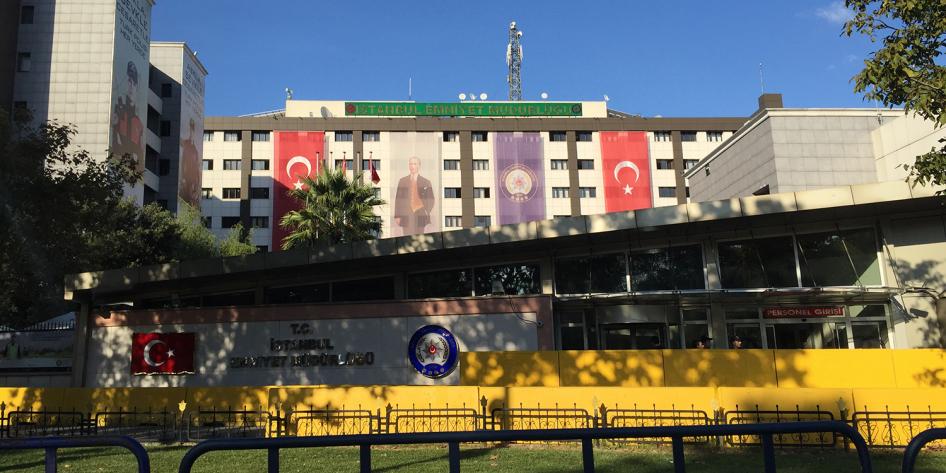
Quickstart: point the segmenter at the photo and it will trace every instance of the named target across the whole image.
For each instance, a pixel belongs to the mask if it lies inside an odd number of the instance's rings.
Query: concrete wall
[[[905,179],[907,174],[901,166],[905,164],[913,164],[917,156],[927,153],[934,147],[938,149],[943,146],[938,141],[946,136],[946,127],[936,127],[933,122],[925,120],[914,115],[904,115],[885,120],[884,124],[872,131],[871,136],[873,146],[877,176],[880,181]]]

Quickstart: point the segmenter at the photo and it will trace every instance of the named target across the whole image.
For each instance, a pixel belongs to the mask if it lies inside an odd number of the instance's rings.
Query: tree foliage
[[[866,60],[864,69],[854,77],[855,92],[863,93],[867,99],[880,101],[886,106],[903,106],[907,112],[912,112],[941,126],[946,125],[946,65],[942,56],[946,51],[946,2],[938,0],[847,0],[846,4],[855,14],[844,26],[843,34],[850,36],[857,34],[865,35],[874,43],[880,42],[881,46]],[[905,165],[912,181],[921,184],[946,185],[946,140],[940,140],[944,145],[918,157],[913,165]]]
[[[302,188],[290,190],[289,195],[300,203],[301,208],[287,213],[282,217],[280,225],[289,230],[289,234],[282,242],[282,249],[288,249],[314,246],[319,243],[332,244],[373,239],[380,234],[381,224],[374,214],[374,207],[386,203],[375,195],[373,187],[363,182],[359,175],[349,181],[344,171],[323,169],[315,178],[307,177],[301,180]]]
[[[164,263],[184,259],[256,252],[245,234],[237,230],[235,240],[218,244],[210,231],[204,227],[196,210],[184,208],[180,220],[156,204],[139,207],[124,197],[124,188],[140,179],[133,160],[127,157],[97,161],[88,152],[69,147],[75,128],[53,122],[31,127],[26,116],[14,122],[0,109],[0,325],[22,326],[52,317],[71,308],[63,300],[63,279],[66,274]]]

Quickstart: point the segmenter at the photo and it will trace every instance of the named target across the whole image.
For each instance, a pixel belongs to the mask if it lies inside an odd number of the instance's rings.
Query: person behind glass
[[[409,174],[399,180],[395,198],[395,206],[394,221],[395,225],[400,226],[404,235],[424,233],[426,226],[430,224],[430,213],[434,204],[433,188],[429,180],[419,175],[420,161],[416,156],[409,159]]]
[[[743,347],[743,340],[738,335],[734,335],[730,340],[730,348],[733,349],[742,349]]]
[[[706,349],[710,348],[712,338],[705,335],[697,339],[694,344],[694,348],[699,349]]]

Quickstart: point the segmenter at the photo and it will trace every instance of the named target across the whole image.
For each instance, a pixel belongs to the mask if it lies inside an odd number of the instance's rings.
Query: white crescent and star
[[[619,176],[620,171],[625,168],[628,168],[634,171],[635,175],[634,184],[638,182],[640,175],[640,171],[638,167],[632,162],[628,161],[621,161],[614,167],[613,172],[614,179],[618,182],[621,183]],[[629,184],[625,184],[624,189],[624,195],[631,195],[634,187]]]
[[[156,346],[160,344],[167,346],[166,342],[156,339],[148,342],[145,346],[143,350],[143,356],[144,362],[148,365],[152,367],[160,367],[168,361],[166,360],[159,363],[155,362],[151,356],[150,351]],[[167,352],[167,359],[174,357],[174,350],[170,348]]]
[[[296,164],[302,164],[305,166],[306,170],[305,176],[309,176],[312,170],[310,161],[306,157],[302,156],[294,156],[287,162],[286,169],[286,173],[291,177],[293,176],[291,171],[292,167]],[[302,186],[302,182],[298,178],[294,184],[295,189],[301,190]]]

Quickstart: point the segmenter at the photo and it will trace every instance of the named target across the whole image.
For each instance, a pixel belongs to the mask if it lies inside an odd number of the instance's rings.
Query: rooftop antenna
[[[291,100],[293,95],[293,90],[287,87],[286,89],[285,87],[286,98],[287,100]]]
[[[409,101],[413,100],[412,99],[412,77],[409,77]]]
[[[518,30],[516,22],[512,21],[509,26],[509,42],[507,46],[506,59],[508,67],[509,101],[522,101],[521,78],[520,74],[522,59],[522,48],[520,42],[523,32]]]
[[[765,95],[764,94],[764,78],[763,63],[761,62],[760,61],[759,66],[760,84],[761,94]]]

